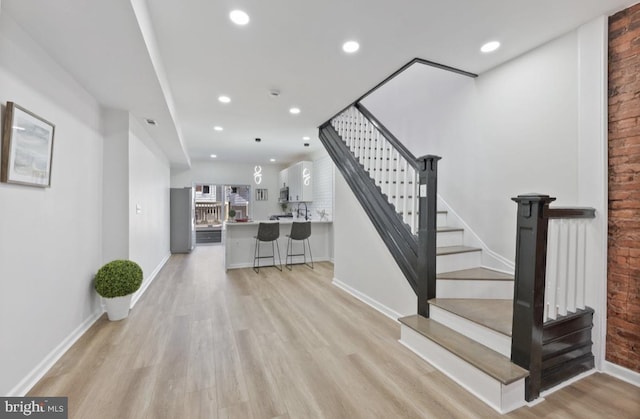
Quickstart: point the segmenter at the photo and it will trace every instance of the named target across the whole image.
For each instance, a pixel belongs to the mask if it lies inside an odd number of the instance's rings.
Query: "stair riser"
[[[513,299],[513,281],[470,280],[457,280],[437,279],[436,298],[464,298],[487,299]]]
[[[524,405],[524,378],[507,385],[501,383],[468,363],[429,339],[417,333],[407,326],[402,325],[400,343],[424,359],[453,380],[500,413],[507,413]]]
[[[436,267],[437,273],[440,273],[473,268],[481,265],[481,251],[474,251],[473,252],[469,252],[444,255],[437,255]]]
[[[448,231],[444,232],[437,232],[437,238],[436,242],[438,247],[455,246],[459,246],[464,245],[463,231]]]
[[[466,319],[448,311],[430,304],[429,311],[429,318],[450,328],[505,356],[510,359],[511,351],[511,338],[484,326]]]

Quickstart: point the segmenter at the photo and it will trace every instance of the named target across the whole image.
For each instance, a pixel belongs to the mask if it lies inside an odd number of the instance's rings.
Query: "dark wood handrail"
[[[387,140],[399,153],[415,170],[419,171],[421,167],[419,162],[415,156],[405,147],[403,143],[388,130],[365,106],[360,103],[356,103],[354,106],[374,127],[380,131]]]
[[[557,207],[551,208],[546,206],[543,211],[543,217],[550,219],[558,219],[562,218],[566,219],[571,218],[595,218],[595,209],[590,207]]]

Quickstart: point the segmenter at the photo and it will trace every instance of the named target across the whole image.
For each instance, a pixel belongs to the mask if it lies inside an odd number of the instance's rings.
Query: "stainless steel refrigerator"
[[[171,253],[188,253],[192,251],[195,246],[195,205],[193,188],[171,188],[170,193],[170,247]]]

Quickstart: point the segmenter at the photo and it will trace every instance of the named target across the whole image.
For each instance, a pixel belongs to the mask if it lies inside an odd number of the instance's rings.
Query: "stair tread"
[[[493,299],[464,299],[442,298],[429,299],[429,304],[433,305],[500,333],[510,337],[512,334],[512,324],[513,300]]]
[[[512,363],[510,359],[459,333],[433,320],[418,315],[414,315],[398,319],[401,323],[431,340],[505,385],[510,384],[529,375],[528,371]]]
[[[462,228],[453,227],[443,226],[438,226],[437,228],[437,232],[453,232],[464,231],[464,229]]]
[[[513,275],[481,267],[468,269],[441,273],[437,275],[437,279],[449,279],[453,280],[457,279],[462,280],[483,280],[506,281],[513,281],[514,277]]]
[[[447,246],[443,247],[437,247],[436,252],[437,255],[446,255],[463,253],[481,251],[481,249],[479,248],[464,246]]]

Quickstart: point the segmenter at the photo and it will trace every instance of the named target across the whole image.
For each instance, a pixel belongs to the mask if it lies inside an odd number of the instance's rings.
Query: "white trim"
[[[618,365],[608,361],[604,361],[603,366],[602,372],[638,387],[640,387],[640,373],[634,371]]]
[[[104,311],[99,311],[94,313],[89,317],[73,331],[55,348],[30,372],[12,389],[8,392],[7,396],[12,397],[24,397],[31,388],[36,384],[86,331],[103,315]]]
[[[353,288],[341,281],[334,277],[332,284],[373,308],[398,323],[398,318],[404,317],[403,315],[395,311],[381,303],[373,299],[357,290]]]
[[[601,370],[606,354],[607,275],[608,223],[608,107],[607,99],[608,63],[608,17],[600,16],[577,28],[577,38],[578,66],[577,70],[578,104],[578,205],[594,207],[596,211],[596,217],[589,228],[587,237],[588,265],[586,305],[594,309],[594,323],[592,333],[595,367]]]
[[[130,308],[133,308],[142,296],[143,296],[147,289],[157,276],[157,275],[164,266],[171,256],[170,252],[164,258],[157,266],[147,279],[148,280],[144,281],[141,287],[133,296]]]
[[[454,227],[459,227],[464,229],[464,239],[465,245],[469,246],[480,247],[482,250],[482,265],[494,270],[511,274],[515,273],[515,266],[514,262],[506,258],[491,250],[481,238],[474,231],[442,197],[439,193],[438,195],[438,209],[447,211],[447,216],[453,216],[453,220],[447,218],[447,225]]]

